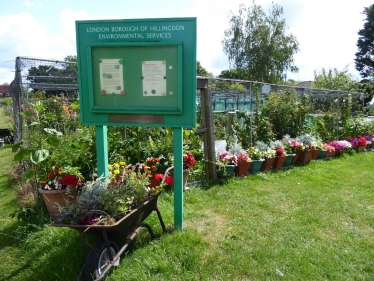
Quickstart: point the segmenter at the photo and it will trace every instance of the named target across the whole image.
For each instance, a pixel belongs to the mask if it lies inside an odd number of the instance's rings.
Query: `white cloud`
[[[23,4],[25,6],[29,8],[37,8],[44,9],[44,7],[43,3],[39,2],[31,1],[26,0]]]
[[[363,8],[372,4],[372,0],[353,1],[349,0],[313,0],[276,0],[275,3],[283,7],[286,22],[289,27],[287,32],[295,35],[300,45],[300,51],[294,56],[295,64],[300,70],[298,74],[290,74],[289,78],[300,80],[313,80],[313,71],[325,68],[337,68],[341,70],[349,64],[349,72],[359,77],[354,68],[354,58],[357,51],[356,43],[358,38],[357,31],[362,28]],[[25,12],[0,17],[0,35],[2,39],[0,43],[0,83],[11,82],[4,75],[14,69],[14,59],[18,56],[23,56],[50,59],[59,59],[76,53],[75,20],[106,19],[119,19],[131,12],[118,10],[110,15],[99,15],[94,17],[84,10],[76,10],[69,7],[62,10],[58,16],[44,25],[39,18]],[[197,58],[206,69],[217,76],[223,70],[229,68],[228,60],[223,51],[222,41],[224,36],[224,32],[229,26],[229,19],[230,11],[237,14],[242,0],[195,0],[192,5],[182,13],[177,14],[182,17],[197,17]],[[29,8],[44,8],[43,4],[39,1],[26,0],[22,3]],[[263,6],[267,13],[271,7],[272,0],[256,0],[256,4]],[[132,14],[134,18],[141,18],[138,13]],[[175,16],[174,11],[173,15],[163,14],[162,17]],[[252,1],[247,1],[246,6],[251,5]]]

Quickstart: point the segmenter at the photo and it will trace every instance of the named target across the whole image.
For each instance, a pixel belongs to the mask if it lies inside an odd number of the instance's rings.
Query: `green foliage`
[[[200,61],[197,61],[197,76],[210,77],[211,75],[202,65],[201,67]]]
[[[12,98],[8,97],[9,98],[4,98],[0,99],[0,106],[7,107],[11,106],[12,102]]]
[[[315,117],[313,124],[309,124],[309,128],[311,133],[317,135],[324,141],[330,141],[334,140],[341,139],[347,136],[347,132],[345,130],[347,122],[351,119],[352,107],[352,103],[346,98],[337,98],[334,100],[330,99],[329,111],[320,111],[320,114]]]
[[[285,91],[283,92],[271,93],[267,95],[262,110],[263,115],[267,116],[268,120],[272,125],[272,131],[276,139],[281,139],[284,135],[288,134],[292,137],[295,137],[301,134],[306,124],[305,121],[307,116],[310,112],[309,99],[307,96],[298,96],[295,91]]]
[[[327,71],[324,67],[320,72],[314,71],[314,80],[311,86],[312,88],[327,89],[345,91],[358,92],[358,85],[351,74],[348,73],[347,67],[341,71],[340,71],[335,68]]]
[[[245,74],[243,70],[241,69],[231,69],[227,70],[222,70],[219,76],[218,76],[219,78],[234,79],[244,79]]]
[[[226,126],[228,118],[228,117],[227,113],[222,113],[216,112],[215,111],[213,120],[214,132],[214,139],[217,140],[226,140]]]
[[[374,3],[368,7],[365,7],[363,13],[366,17],[364,27],[360,29],[358,33],[359,37],[357,42],[358,52],[354,55],[356,56],[355,61],[355,67],[360,73],[361,77],[373,77],[374,69],[374,61],[372,56],[374,49],[373,43],[374,39]]]
[[[372,128],[373,128],[373,124],[364,120],[360,117],[354,117],[356,118],[351,118],[348,120],[347,121],[345,125],[345,136],[350,136],[350,137],[362,135],[365,132],[371,132]]]
[[[286,23],[283,17],[283,8],[275,4],[272,5],[269,15],[266,15],[261,6],[257,5],[253,2],[251,7],[239,6],[239,15],[231,14],[230,23],[230,28],[224,31],[223,47],[224,51],[228,56],[230,63],[235,69],[239,70],[241,79],[272,83],[276,83],[286,79],[286,71],[297,72],[298,68],[294,64],[293,56],[298,50],[298,43],[296,39],[293,35],[286,35]]]

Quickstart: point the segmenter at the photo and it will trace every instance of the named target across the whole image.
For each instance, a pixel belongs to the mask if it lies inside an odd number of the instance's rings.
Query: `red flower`
[[[49,173],[49,178],[52,179],[54,179],[56,176],[56,174],[51,173],[50,175]]]
[[[79,181],[79,179],[74,175],[66,175],[62,178],[61,182],[62,184],[70,187],[74,187],[78,185]]]
[[[163,179],[164,177],[164,175],[162,174],[156,174],[155,177],[156,180],[159,181]]]
[[[283,149],[281,147],[277,147],[275,151],[276,151],[276,156],[281,157],[281,156],[285,156],[284,153]]]
[[[173,183],[174,181],[173,177],[169,176],[167,176],[164,181],[167,185],[169,185]]]
[[[196,161],[192,153],[191,152],[187,152],[186,155],[183,156],[183,165],[185,169],[189,169],[193,167],[195,165]]]

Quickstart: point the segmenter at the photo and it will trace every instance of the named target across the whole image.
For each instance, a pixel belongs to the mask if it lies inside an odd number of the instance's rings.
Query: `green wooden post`
[[[174,187],[174,226],[175,230],[183,231],[183,128],[174,128]]]
[[[98,172],[98,176],[100,176],[104,175],[104,177],[108,177],[109,173],[108,166],[108,157],[107,136],[107,126],[96,126],[96,146],[97,158]]]

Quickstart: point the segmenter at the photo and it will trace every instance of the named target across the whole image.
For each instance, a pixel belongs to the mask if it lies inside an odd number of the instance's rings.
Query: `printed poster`
[[[124,88],[123,65],[123,59],[99,59],[100,71],[100,79],[101,95],[113,94],[117,94],[124,95],[125,93]]]
[[[143,92],[143,97],[160,96],[166,96],[166,61],[142,61],[142,70]]]

